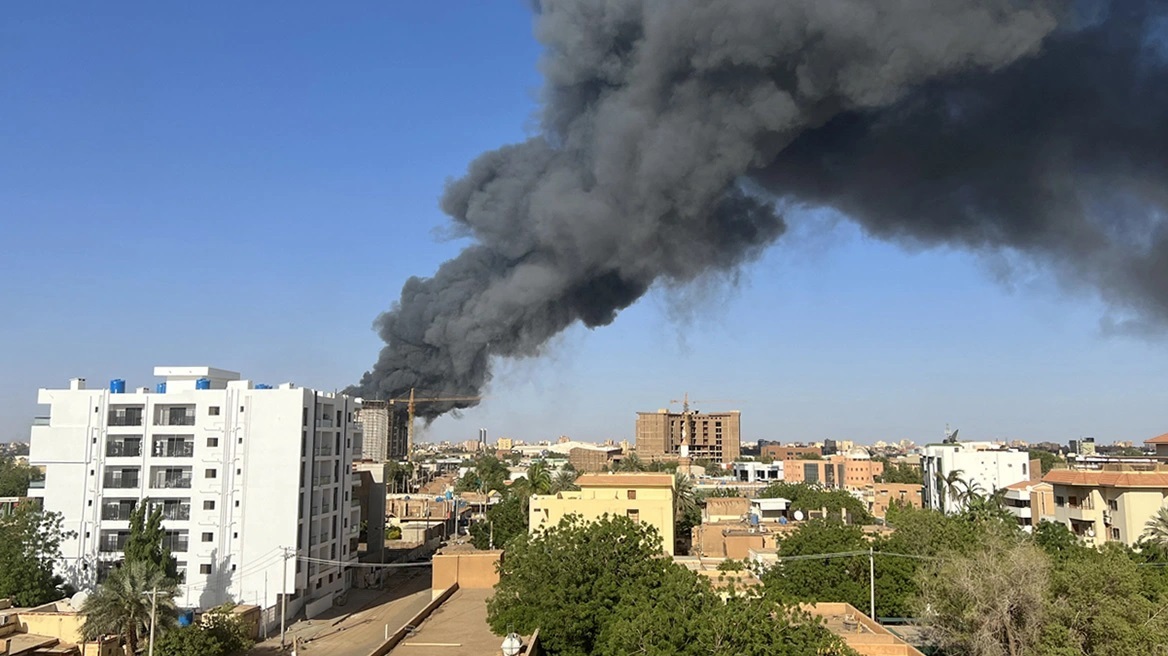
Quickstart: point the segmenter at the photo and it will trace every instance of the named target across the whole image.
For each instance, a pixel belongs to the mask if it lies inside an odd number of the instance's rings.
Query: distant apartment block
[[[608,470],[610,465],[621,455],[620,447],[603,447],[577,446],[570,449],[568,453],[568,461],[577,472],[600,472]]]
[[[350,564],[356,562],[360,508],[353,505],[352,455],[361,445],[354,398],[284,384],[276,388],[243,380],[234,372],[207,367],[155,367],[154,375],[164,380],[155,387],[126,390],[123,380],[112,381],[108,388],[89,389],[82,378],[72,380],[68,389],[40,389],[37,400],[51,411],[31,428],[31,460],[47,471],[43,487],[29,491],[49,510],[63,514],[65,530],[74,533],[61,544],[60,574],[79,589],[91,589],[122,556],[130,515],[141,503],[162,511],[165,542],[185,575],[177,606],[204,609],[232,600],[272,607],[286,594],[289,613],[330,604],[333,595],[350,587]]]
[[[889,508],[894,506],[918,508],[923,508],[922,492],[924,491],[921,484],[875,483],[871,489],[870,505],[869,510],[874,517],[881,518],[886,517]]]
[[[635,430],[637,454],[642,458],[652,460],[680,458],[684,433],[689,442],[689,457],[693,459],[705,459],[724,464],[732,463],[740,457],[740,411],[713,413],[674,413],[664,409],[652,413],[638,413]]]
[[[1136,465],[1106,464],[1094,469],[1052,469],[1042,480],[1051,485],[1054,502],[1054,518],[1088,543],[1097,546],[1110,541],[1132,546],[1139,541],[1148,522],[1168,500],[1168,466],[1153,464]]]
[[[817,484],[827,488],[848,489],[862,489],[871,487],[875,482],[875,477],[883,473],[883,463],[873,460],[866,454],[836,455],[814,460],[787,460],[783,462],[785,481],[793,483]]]
[[[964,485],[974,486],[985,494],[1031,478],[1030,464],[1028,452],[1011,449],[1002,449],[993,444],[981,442],[959,442],[927,445],[921,459],[921,466],[923,471],[924,495],[923,500],[926,507],[955,513],[965,505],[958,494],[949,494],[941,480],[948,477],[954,472]]]
[[[674,476],[666,474],[638,473],[620,474],[583,474],[576,480],[579,491],[567,491],[552,495],[538,495],[531,497],[529,508],[529,530],[534,533],[559,523],[560,519],[570,514],[576,514],[589,521],[600,519],[603,515],[622,516],[654,526],[662,538],[664,552],[674,554]]]
[[[1032,532],[1034,527],[1043,521],[1055,521],[1055,511],[1052,484],[1038,480],[1025,480],[1006,486],[1003,501],[1004,509],[1015,517],[1019,526],[1026,532]]]
[[[360,425],[363,436],[360,458],[376,462],[399,461],[407,459],[408,441],[408,414],[405,408],[392,402],[382,401],[362,400],[357,413],[357,421]]]
[[[765,463],[753,461],[734,462],[731,468],[733,477],[737,480],[743,482],[778,482],[784,480],[784,463],[781,459],[770,463]]]
[[[760,451],[761,457],[777,460],[787,460],[804,459],[809,456],[816,457],[823,455],[821,447],[800,445],[784,445],[777,443],[768,443],[761,446]]]

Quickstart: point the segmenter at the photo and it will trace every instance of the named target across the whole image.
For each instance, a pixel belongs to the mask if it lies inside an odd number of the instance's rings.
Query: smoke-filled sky
[[[653,410],[684,392],[743,410],[746,439],[933,439],[949,420],[970,437],[1141,439],[1165,431],[1164,251],[1164,21],[1143,4],[920,1],[889,10],[866,2],[548,2],[536,19],[522,3],[493,3],[446,15],[437,8],[384,7],[359,15],[305,3],[280,12],[210,4],[113,14],[88,7],[24,4],[0,30],[2,107],[12,128],[0,133],[0,300],[13,316],[0,329],[0,437],[23,437],[38,386],[59,385],[72,375],[147,384],[154,363],[199,363],[239,370],[258,380],[344,388],[369,367],[382,344],[369,323],[397,303],[376,328],[394,343],[365,385],[369,393],[396,394],[412,385],[449,394],[486,393],[482,406],[437,421],[427,433],[434,438],[472,438],[479,428],[527,439],[628,437],[635,410]]]

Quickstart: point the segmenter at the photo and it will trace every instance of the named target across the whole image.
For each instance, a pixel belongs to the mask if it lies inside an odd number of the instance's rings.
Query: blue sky
[[[205,364],[241,371],[248,378],[333,389],[355,382],[381,347],[370,323],[395,300],[407,276],[428,274],[464,244],[445,239],[437,200],[445,180],[461,173],[477,153],[529,135],[538,98],[537,53],[525,2],[504,0],[490,3],[372,3],[342,7],[318,3],[9,3],[0,30],[0,305],[0,439],[26,439],[38,387],[60,387],[72,376],[149,385],[154,364]],[[936,439],[948,421],[970,438],[1141,440],[1168,430],[1165,343],[1105,332],[1106,307],[1090,293],[1063,289],[1040,270],[1001,277],[998,259],[959,251],[912,251],[869,239],[848,223],[815,213],[792,214],[793,232],[732,281],[714,280],[687,290],[656,290],[603,330],[570,329],[536,359],[499,363],[483,406],[429,427],[432,439],[474,439],[478,429],[535,441],[564,434],[587,440],[631,438],[636,410],[654,410],[687,391],[697,399],[733,399],[705,407],[743,410],[744,439]]]

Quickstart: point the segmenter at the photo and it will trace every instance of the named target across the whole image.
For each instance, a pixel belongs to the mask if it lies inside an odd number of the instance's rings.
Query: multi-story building
[[[963,495],[949,493],[943,480],[953,477],[960,479],[962,490],[972,487],[986,494],[1020,481],[1029,480],[1031,476],[1029,456],[1027,452],[1013,449],[1002,449],[986,442],[956,442],[927,445],[921,459],[924,487],[923,501],[926,507],[952,513],[964,507]]]
[[[922,488],[921,484],[875,483],[871,488],[871,496],[869,500],[869,510],[874,517],[881,518],[886,517],[888,509],[895,504],[904,507],[922,508]]]
[[[761,446],[760,453],[762,457],[777,460],[795,460],[808,458],[808,456],[817,457],[823,455],[821,448],[816,446],[802,445],[784,445],[777,443],[768,443]]]
[[[1037,480],[1025,480],[1006,486],[1003,501],[1003,508],[1016,518],[1019,526],[1026,532],[1032,532],[1034,527],[1043,521],[1053,521],[1055,517],[1052,484]]]
[[[675,413],[662,409],[654,413],[638,413],[636,424],[636,452],[643,459],[656,460],[680,458],[683,442],[688,441],[688,456],[693,459],[705,459],[724,464],[732,463],[740,457],[740,411],[712,413],[689,412],[685,413]]]
[[[31,458],[47,470],[43,488],[32,490],[47,510],[62,513],[69,536],[61,544],[60,574],[80,589],[92,588],[122,555],[131,512],[144,502],[162,512],[165,541],[185,576],[177,605],[204,609],[232,600],[272,607],[286,594],[289,613],[326,605],[350,584],[349,564],[356,562],[359,508],[353,505],[352,454],[361,447],[354,399],[284,384],[276,388],[241,379],[238,373],[207,367],[156,367],[153,374],[164,379],[155,387],[126,391],[124,381],[113,380],[108,388],[89,389],[82,378],[72,380],[68,389],[39,389],[38,402],[50,406],[50,415],[33,424]]]
[[[500,437],[497,441],[496,445],[496,449],[502,451],[510,451],[514,446],[512,438],[504,437]]]
[[[357,412],[357,419],[363,435],[361,454],[362,459],[378,462],[405,460],[408,455],[408,413],[405,408],[393,402],[382,401],[362,400]]]
[[[1146,524],[1168,500],[1168,466],[1155,464],[1106,464],[1094,469],[1052,469],[1042,480],[1051,485],[1054,499],[1054,518],[1090,544],[1097,546],[1109,541],[1121,542],[1130,546],[1138,542],[1144,531]]]
[[[603,447],[575,446],[568,453],[568,461],[577,472],[597,472],[606,471],[614,461],[614,459],[619,458],[621,454],[619,447]]]
[[[883,464],[879,461],[875,461],[866,455],[853,454],[847,456],[838,455],[812,460],[787,460],[783,462],[785,480],[794,483],[817,484],[827,488],[850,489],[862,489],[872,487],[875,477],[883,473]]]
[[[538,495],[531,497],[529,508],[529,530],[534,533],[548,526],[555,526],[565,515],[576,514],[589,521],[600,519],[604,515],[623,516],[655,527],[662,539],[664,552],[674,554],[674,476],[666,474],[640,473],[618,474],[583,474],[576,480],[579,491],[567,491],[552,495]]]
[[[784,480],[784,461],[777,460],[773,462],[767,463],[752,461],[734,462],[732,466],[732,474],[736,480],[744,482],[775,482]]]

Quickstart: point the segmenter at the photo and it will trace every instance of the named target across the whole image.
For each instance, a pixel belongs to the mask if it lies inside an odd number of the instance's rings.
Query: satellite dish
[[[794,519],[797,521],[802,521],[805,516],[802,510],[796,510],[794,513]]]
[[[74,594],[69,601],[70,605],[75,609],[80,610],[89,596],[89,592],[82,590]]]
[[[1086,533],[1088,537],[1095,537],[1095,531],[1093,527],[1087,529]]]

